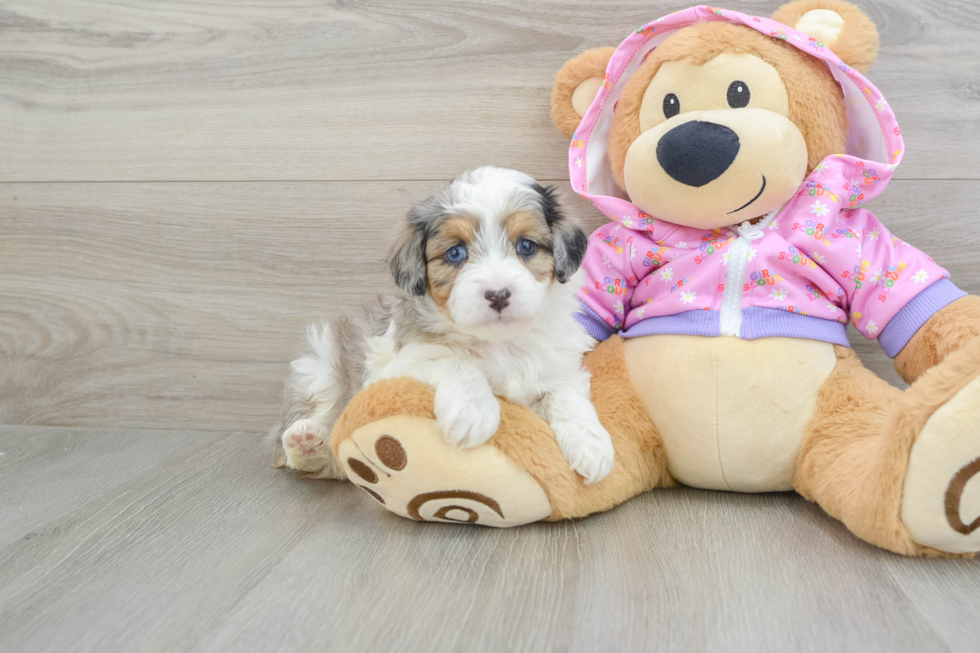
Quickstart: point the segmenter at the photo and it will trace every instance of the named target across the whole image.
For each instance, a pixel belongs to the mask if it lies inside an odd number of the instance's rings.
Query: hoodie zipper
[[[768,214],[755,226],[747,221],[731,229],[737,237],[732,246],[729,255],[729,262],[722,299],[720,321],[720,335],[725,336],[741,337],[741,328],[743,317],[741,305],[744,293],[744,281],[751,249],[752,241],[763,238],[764,231],[782,208],[782,205]]]

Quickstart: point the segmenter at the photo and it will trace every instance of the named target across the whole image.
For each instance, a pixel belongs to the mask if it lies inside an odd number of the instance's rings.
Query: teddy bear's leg
[[[474,523],[493,526],[514,526],[535,521],[579,517],[609,508],[655,485],[673,485],[666,471],[666,457],[657,432],[630,383],[622,357],[622,341],[616,337],[594,350],[585,361],[593,374],[592,395],[601,421],[611,434],[617,457],[613,471],[602,481],[588,486],[569,468],[547,423],[526,407],[501,401],[501,426],[487,444],[462,450],[448,445],[433,416],[434,391],[428,386],[407,378],[384,380],[355,396],[334,428],[330,444],[347,477],[390,511],[413,520]]]
[[[947,356],[941,364],[926,372],[905,392],[892,387],[864,367],[851,349],[836,347],[837,365],[823,386],[798,459],[794,485],[803,496],[816,502],[862,539],[902,554],[971,554],[980,548],[980,445],[980,339]]]

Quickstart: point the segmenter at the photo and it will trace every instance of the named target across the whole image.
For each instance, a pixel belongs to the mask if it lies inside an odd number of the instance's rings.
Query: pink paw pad
[[[319,430],[315,425],[298,424],[288,430],[283,439],[286,448],[298,450],[301,455],[308,456],[315,454],[323,443]]]

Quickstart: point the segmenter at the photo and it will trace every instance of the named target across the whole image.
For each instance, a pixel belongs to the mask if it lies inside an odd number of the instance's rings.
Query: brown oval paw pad
[[[351,457],[350,456],[347,460],[348,467],[358,476],[369,483],[374,484],[378,483],[378,476],[371,468],[361,461]]]
[[[389,435],[382,435],[376,442],[374,448],[377,456],[381,463],[393,470],[399,471],[405,468],[407,464],[407,455],[405,450],[401,443],[395,438]]]
[[[357,485],[359,487],[375,499],[380,503],[385,504],[384,500],[379,494],[372,490],[368,488],[363,486]]]

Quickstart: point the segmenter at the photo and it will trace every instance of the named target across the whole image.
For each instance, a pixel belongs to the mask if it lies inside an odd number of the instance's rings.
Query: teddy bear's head
[[[612,178],[637,208],[666,222],[705,229],[714,229],[763,216],[782,205],[795,194],[806,176],[827,156],[844,152],[848,131],[848,114],[842,89],[825,62],[786,42],[786,34],[768,35],[739,23],[706,20],[674,31],[651,50],[635,55],[644,58],[620,90],[607,140],[608,160]],[[873,22],[854,5],[840,0],[799,0],[778,8],[772,19],[808,35],[814,48],[829,47],[841,60],[864,73],[876,58],[879,41]],[[552,97],[553,120],[563,134],[571,138],[597,93],[609,80],[603,76],[615,48],[590,50],[567,62],[558,74]]]

